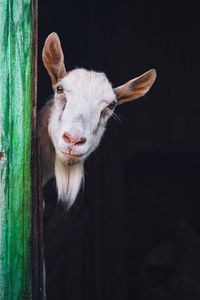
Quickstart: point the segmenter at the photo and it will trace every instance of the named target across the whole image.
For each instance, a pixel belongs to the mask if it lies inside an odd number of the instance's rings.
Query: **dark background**
[[[39,68],[38,99],[39,109],[52,93],[50,79],[42,64],[41,55],[43,44],[48,34],[54,31],[58,33],[62,44],[67,71],[79,66],[105,72],[115,87],[139,75],[152,68],[156,68],[158,77],[150,92],[143,99],[120,106],[115,111],[120,115],[121,123],[111,119],[100,147],[86,162],[86,186],[73,207],[67,214],[58,203],[53,179],[45,188],[46,205],[45,214],[45,251],[47,274],[47,299],[90,300],[189,299],[200,299],[200,116],[199,83],[200,54],[198,9],[193,2],[144,1],[63,1],[55,1],[39,1]]]

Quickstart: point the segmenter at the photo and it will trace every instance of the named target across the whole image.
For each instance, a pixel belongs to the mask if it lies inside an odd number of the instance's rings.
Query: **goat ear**
[[[129,81],[125,84],[114,89],[114,91],[116,95],[117,101],[118,99],[117,105],[130,101],[137,99],[145,95],[149,90],[153,84],[156,78],[156,71],[155,69],[151,69],[142,75],[136,78]]]
[[[53,88],[54,88],[57,82],[65,76],[66,76],[66,72],[64,64],[64,56],[62,50],[60,41],[58,35],[54,32],[53,32],[46,39],[42,54],[43,63],[47,70],[52,80],[52,84]]]

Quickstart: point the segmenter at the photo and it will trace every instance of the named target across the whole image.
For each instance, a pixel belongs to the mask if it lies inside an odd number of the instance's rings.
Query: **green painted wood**
[[[0,300],[11,300],[32,299],[31,284],[31,195],[31,172],[30,168],[31,156],[31,125],[32,103],[32,0],[0,0],[0,150],[5,156],[4,161],[0,160]]]

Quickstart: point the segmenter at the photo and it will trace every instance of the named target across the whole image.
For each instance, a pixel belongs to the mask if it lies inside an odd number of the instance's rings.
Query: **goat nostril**
[[[84,137],[80,138],[76,143],[75,141],[75,145],[82,145],[86,143],[86,139],[87,138]]]
[[[70,137],[65,133],[64,133],[62,137],[63,138],[65,142],[70,143],[71,143]]]

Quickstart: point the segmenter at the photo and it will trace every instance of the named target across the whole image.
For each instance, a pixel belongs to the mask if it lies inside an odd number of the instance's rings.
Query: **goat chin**
[[[81,161],[78,163],[74,165],[70,166],[66,164],[57,156],[56,155],[55,164],[55,171],[56,181],[59,199],[63,202],[69,207],[67,208],[71,207],[75,200],[77,196],[80,189],[80,187],[84,179],[83,162]]]

